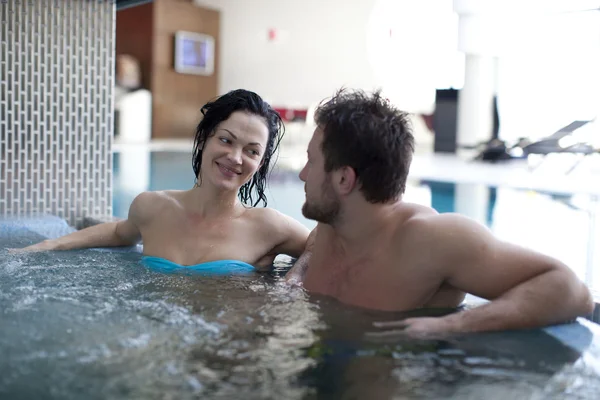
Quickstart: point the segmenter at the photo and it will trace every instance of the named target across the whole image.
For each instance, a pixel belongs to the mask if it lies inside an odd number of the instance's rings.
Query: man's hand
[[[444,317],[419,317],[415,318],[408,318],[400,321],[382,322],[375,322],[373,325],[377,328],[386,329],[379,332],[371,332],[366,335],[373,337],[390,337],[399,336],[422,337],[442,336],[448,334],[460,331]]]
[[[312,251],[314,247],[315,242],[317,233],[317,227],[315,227],[308,236],[303,254],[299,257],[294,265],[288,272],[285,277],[285,282],[292,286],[302,286],[303,279],[306,272],[309,266],[310,259],[312,255]]]

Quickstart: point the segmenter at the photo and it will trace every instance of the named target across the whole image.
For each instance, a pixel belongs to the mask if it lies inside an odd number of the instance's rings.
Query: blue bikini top
[[[234,260],[219,260],[207,262],[189,266],[183,266],[163,258],[151,256],[143,256],[141,262],[143,265],[152,270],[163,273],[178,273],[196,275],[221,275],[244,274],[256,271],[255,267],[242,261]]]

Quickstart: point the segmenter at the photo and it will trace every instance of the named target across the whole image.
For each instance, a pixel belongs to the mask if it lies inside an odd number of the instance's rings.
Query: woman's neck
[[[186,193],[186,207],[192,211],[200,214],[205,217],[226,216],[231,216],[239,213],[243,207],[237,196],[237,191],[231,191],[215,190],[207,185],[203,186],[197,184]]]

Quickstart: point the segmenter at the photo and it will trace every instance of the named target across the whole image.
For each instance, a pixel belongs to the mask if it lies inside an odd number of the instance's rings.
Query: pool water
[[[189,398],[306,399],[334,398],[421,399],[507,398],[562,399],[566,397],[596,400],[600,385],[600,335],[596,325],[583,320],[571,336],[579,336],[571,343],[565,343],[549,331],[540,330],[455,336],[436,340],[420,340],[402,337],[374,328],[372,322],[396,320],[407,314],[369,311],[351,307],[283,285],[280,278],[291,265],[279,260],[273,273],[248,276],[204,277],[165,275],[148,270],[139,263],[140,253],[93,250],[23,254],[10,254],[3,249],[0,253],[0,355],[0,398],[73,399],[185,399]],[[0,239],[2,249],[43,239],[36,234],[20,231]],[[431,310],[420,314],[444,314],[453,310]]]

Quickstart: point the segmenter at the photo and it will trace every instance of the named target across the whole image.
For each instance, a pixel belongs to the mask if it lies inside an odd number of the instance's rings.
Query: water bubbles
[[[490,365],[494,363],[494,361],[488,358],[480,357],[466,357],[463,359],[463,363],[467,365]]]
[[[89,350],[86,354],[78,358],[77,361],[82,364],[88,364],[96,361],[102,358],[106,358],[111,357],[112,353],[109,348],[105,344],[101,344],[98,348]]]
[[[204,387],[201,382],[199,382],[196,378],[192,376],[188,376],[187,381],[188,383],[191,387],[196,393],[202,391]]]
[[[139,348],[146,347],[149,343],[151,338],[151,334],[145,333],[137,337],[133,338],[126,338],[121,340],[121,343],[123,347],[132,348]]]
[[[184,334],[181,339],[186,345],[192,345],[197,343],[198,342],[198,338],[195,334],[191,333],[189,334]]]
[[[180,370],[176,367],[174,362],[172,360],[170,363],[169,361],[165,367],[167,373],[171,375],[178,375],[180,374]]]
[[[5,263],[5,264],[0,266],[0,270],[2,270],[8,274],[11,274],[20,270],[23,264],[23,261],[19,259],[15,260],[10,260]]]
[[[31,308],[31,306],[35,304],[37,300],[37,298],[33,296],[26,296],[13,302],[12,311],[15,312],[19,312]]]
[[[437,353],[441,356],[464,356],[465,352],[460,349],[449,348],[445,349],[441,349],[437,350]]]
[[[125,291],[129,290],[133,288],[133,286],[131,283],[127,282],[126,282],[118,285],[115,289],[118,291]]]

